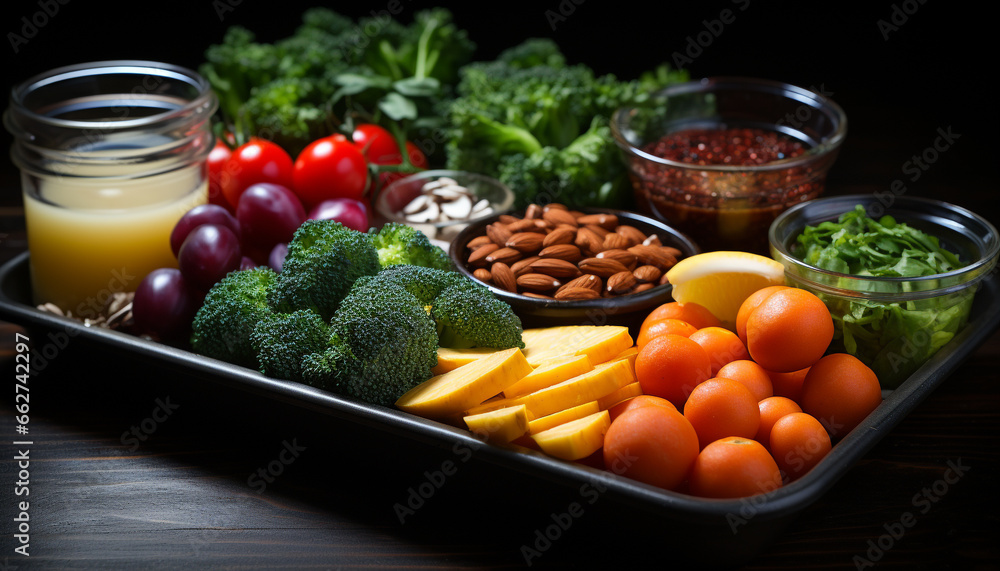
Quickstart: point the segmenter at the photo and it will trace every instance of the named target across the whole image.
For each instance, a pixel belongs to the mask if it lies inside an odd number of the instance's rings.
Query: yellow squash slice
[[[587,355],[592,365],[606,362],[635,344],[626,326],[572,325],[527,329],[522,332],[522,339],[525,344],[524,353],[530,364],[535,367],[552,358],[569,355]]]
[[[601,410],[597,401],[591,401],[584,404],[569,408],[528,422],[528,434],[535,434],[583,417],[600,412]]]
[[[497,351],[452,370],[435,376],[413,388],[398,399],[395,404],[400,409],[426,418],[439,419],[465,411],[480,404],[499,393],[533,370],[518,347]]]
[[[528,428],[528,423],[527,411],[525,405],[518,405],[464,417],[465,424],[472,431],[485,437],[492,442],[507,443],[525,434]]]
[[[565,423],[530,436],[546,454],[566,460],[577,460],[591,455],[603,446],[604,436],[610,426],[610,416],[608,411],[601,411],[582,418]]]
[[[531,393],[582,374],[593,368],[587,355],[568,355],[553,358],[540,364],[530,373],[503,391],[504,395],[509,398]]]

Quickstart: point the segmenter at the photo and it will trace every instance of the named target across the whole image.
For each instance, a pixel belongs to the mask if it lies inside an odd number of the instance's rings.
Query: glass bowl
[[[502,215],[495,215],[468,225],[452,242],[449,253],[458,270],[465,275],[487,286],[496,296],[509,304],[522,321],[522,325],[526,328],[573,325],[616,325],[628,327],[635,340],[642,321],[651,310],[664,303],[672,301],[670,284],[659,285],[641,292],[594,299],[562,300],[538,298],[508,291],[488,282],[480,281],[474,274],[474,269],[467,264],[469,253],[467,246],[470,241],[486,234],[486,227],[500,219]],[[615,214],[620,224],[632,225],[647,235],[656,234],[662,244],[680,250],[682,257],[688,257],[701,251],[698,245],[687,236],[664,223],[634,212],[610,209],[586,208],[581,210],[586,214],[602,213]],[[515,217],[523,218],[523,212],[512,213]]]
[[[419,172],[396,180],[384,188],[375,198],[375,209],[380,223],[389,222],[403,223],[416,227],[447,250],[449,244],[463,228],[469,224],[507,211],[512,208],[515,197],[511,189],[492,177],[470,172],[438,169]],[[450,179],[466,190],[477,200],[485,200],[488,209],[476,212],[469,211],[469,215],[456,218],[424,220],[417,216],[408,215],[404,210],[416,199],[423,194],[425,185],[444,179]]]
[[[716,77],[669,86],[655,95],[648,104],[617,109],[612,118],[612,133],[626,163],[638,210],[661,220],[692,236],[704,250],[743,250],[767,254],[766,232],[771,222],[787,207],[822,195],[827,173],[834,162],[846,134],[847,118],[841,107],[820,93],[783,83],[753,78]],[[732,129],[742,130],[738,142],[729,137],[714,141],[704,137]],[[673,139],[671,146],[662,144],[665,137]],[[778,137],[777,145],[768,139]]]
[[[794,206],[777,217],[768,233],[771,255],[784,265],[787,284],[813,292],[825,302],[834,318],[835,336],[830,351],[851,353],[871,367],[878,376],[884,389],[895,388],[952,338],[965,325],[980,282],[988,277],[996,265],[1000,244],[996,229],[989,221],[966,209],[940,201],[906,196],[845,195],[818,199]],[[821,269],[803,262],[797,251],[797,238],[805,226],[835,219],[861,204],[870,218],[877,219],[886,214],[927,234],[937,237],[941,246],[957,255],[963,266],[950,272],[922,277],[877,277],[845,274]]]

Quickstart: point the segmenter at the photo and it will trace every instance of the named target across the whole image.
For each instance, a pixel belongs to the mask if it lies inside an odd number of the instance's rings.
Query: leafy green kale
[[[446,146],[448,168],[481,172],[498,178],[516,192],[515,207],[523,208],[540,195],[574,207],[595,206],[622,206],[622,200],[628,196],[625,166],[611,136],[608,121],[615,110],[622,105],[645,103],[653,92],[669,83],[686,80],[687,73],[670,71],[665,65],[634,80],[622,80],[612,75],[599,75],[583,64],[567,64],[554,41],[530,39],[505,51],[493,61],[471,63],[462,68],[455,98],[448,107],[450,137]]]
[[[835,325],[835,343],[838,348],[858,357],[872,368],[885,388],[894,388],[954,336],[966,324],[975,291],[974,287],[947,295],[893,303],[868,299],[847,300],[841,297],[817,293],[830,306]],[[827,270],[850,275],[881,277],[922,277],[948,272],[964,266],[955,254],[942,247],[937,238],[886,215],[877,220],[869,217],[862,205],[856,205],[854,209],[844,213],[835,221],[827,221],[803,228],[792,253],[808,264]]]

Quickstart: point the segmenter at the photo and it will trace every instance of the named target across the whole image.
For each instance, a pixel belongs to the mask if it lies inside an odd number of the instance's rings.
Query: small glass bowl
[[[836,103],[818,93],[783,83],[751,78],[719,77],[673,85],[655,94],[650,103],[618,109],[613,115],[611,126],[616,143],[622,151],[633,186],[637,208],[642,212],[664,221],[691,236],[706,250],[735,249],[767,254],[766,231],[775,217],[791,205],[820,196],[824,189],[826,176],[846,135],[847,117]],[[689,129],[725,129],[730,128],[760,129],[787,135],[808,148],[803,154],[751,166],[694,164],[663,158],[653,153],[651,147],[665,136]]]
[[[403,223],[416,227],[447,250],[450,243],[461,230],[471,223],[508,211],[512,208],[515,197],[513,191],[499,181],[491,177],[471,172],[438,169],[423,171],[398,179],[387,186],[376,196],[375,209],[380,222],[394,222]],[[404,208],[420,195],[425,185],[443,178],[450,178],[478,199],[488,200],[489,208],[483,213],[464,218],[433,222],[417,222],[404,214]]]
[[[825,302],[834,318],[835,336],[830,351],[852,353],[872,368],[885,389],[895,389],[966,325],[980,281],[989,277],[997,262],[1000,243],[996,229],[989,221],[966,209],[940,201],[904,196],[847,195],[814,200],[793,207],[781,214],[770,227],[768,235],[772,257],[784,265],[787,284],[813,292]],[[923,277],[877,277],[845,274],[824,270],[804,263],[796,251],[797,239],[804,227],[834,220],[861,204],[870,217],[877,219],[886,214],[901,222],[938,238],[941,246],[957,255],[964,266],[951,272]]]

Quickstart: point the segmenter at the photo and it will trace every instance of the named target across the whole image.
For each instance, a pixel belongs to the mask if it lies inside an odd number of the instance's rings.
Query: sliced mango
[[[510,399],[511,404],[525,404],[530,414],[537,418],[580,405],[607,395],[622,387],[635,381],[634,375],[626,360],[598,365],[585,373],[535,392]]]
[[[533,370],[520,349],[516,348],[494,351],[488,355],[452,370],[435,376],[411,389],[396,401],[396,406],[402,410],[427,418],[440,419],[469,409],[496,395]]]
[[[601,411],[597,401],[591,401],[586,403],[535,419],[528,422],[528,434],[535,434],[555,427],[566,423]]]
[[[611,408],[615,405],[636,396],[643,394],[639,382],[633,382],[597,400],[600,410],[606,410]]]
[[[522,332],[522,339],[525,344],[523,351],[526,357],[533,367],[537,367],[546,360],[565,355],[587,355],[593,365],[605,362],[627,349],[634,344],[627,327],[622,326],[570,325],[527,329]]]
[[[591,370],[592,366],[588,356],[584,355],[569,355],[561,356],[542,362],[530,373],[503,391],[504,395],[509,398],[531,393],[566,380]]]
[[[546,454],[566,460],[576,460],[590,456],[603,446],[604,436],[610,426],[610,414],[605,410],[562,424],[530,436]]]
[[[464,417],[465,424],[470,430],[486,437],[491,442],[508,443],[525,434],[528,428],[527,408],[523,404],[518,406],[503,408],[483,413]]]
[[[496,349],[486,348],[471,348],[459,349],[440,347],[437,352],[438,359],[437,364],[432,370],[432,374],[439,375],[481,358],[489,355],[497,351]]]

